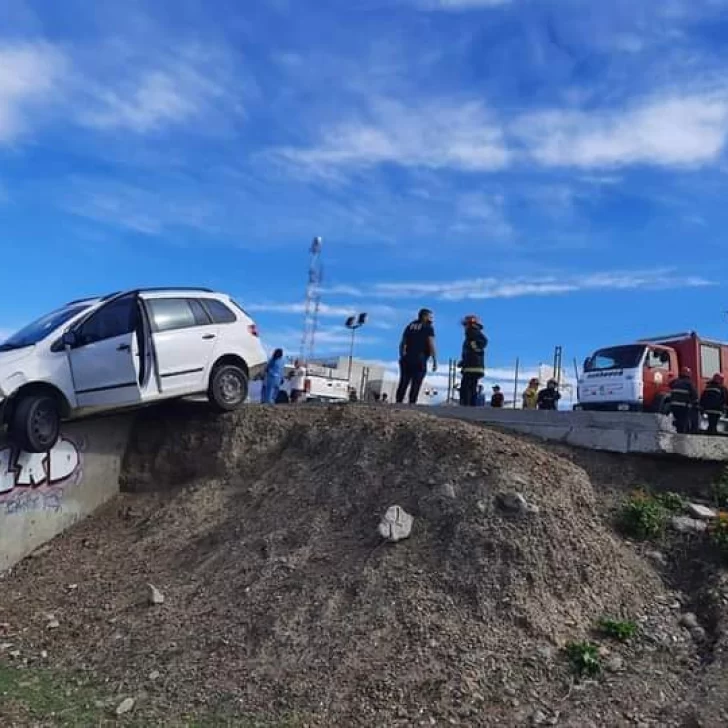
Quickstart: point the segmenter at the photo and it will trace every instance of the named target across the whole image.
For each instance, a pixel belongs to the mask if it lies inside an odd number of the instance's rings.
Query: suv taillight
[[[248,326],[248,330],[251,335],[255,337],[259,337],[259,333],[258,328],[256,324],[252,324]]]

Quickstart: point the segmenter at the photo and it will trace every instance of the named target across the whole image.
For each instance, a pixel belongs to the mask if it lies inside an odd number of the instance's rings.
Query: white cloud
[[[0,45],[0,144],[13,142],[29,130],[37,113],[37,108],[46,104],[56,91],[59,80],[64,76],[68,66],[67,60],[61,51],[49,44],[43,43]]]
[[[216,221],[219,215],[214,206],[188,191],[171,194],[101,179],[78,178],[68,181],[61,203],[63,209],[78,216],[98,222],[124,228],[146,235],[160,235],[173,229],[188,228],[210,232],[217,232]]]
[[[226,113],[239,114],[241,109],[235,90],[245,84],[241,77],[236,84],[230,70],[231,61],[224,53],[214,53],[192,48],[184,48],[173,54],[154,54],[149,57],[126,57],[120,53],[117,59],[116,76],[108,78],[90,78],[87,82],[88,97],[85,101],[86,107],[78,115],[79,123],[100,130],[127,130],[142,134],[158,131],[164,128],[198,121],[203,117],[214,115],[217,105],[223,105]]]
[[[384,298],[412,298],[427,297],[448,301],[474,300],[531,296],[547,296],[594,290],[652,290],[711,286],[713,282],[701,277],[676,275],[674,271],[657,269],[648,271],[610,272],[576,275],[555,275],[536,277],[519,277],[510,279],[496,278],[479,278],[442,282],[389,282],[375,284],[368,289],[368,295]]]
[[[682,166],[699,165],[715,161],[722,152],[728,137],[728,100],[725,96],[707,94],[687,96],[676,95],[651,100],[628,109],[587,112],[554,110],[525,115],[515,122],[512,130],[524,145],[528,156],[544,166],[615,167],[639,164],[662,166]]]
[[[339,318],[343,322],[349,316],[365,311],[369,314],[368,325],[378,328],[390,328],[394,318],[401,317],[401,312],[396,308],[384,305],[363,305],[359,303],[330,305],[332,304],[321,303],[319,309],[319,318]],[[304,315],[306,305],[302,302],[292,302],[290,303],[252,303],[246,304],[245,308],[252,313],[258,312],[265,313],[277,313],[287,315]]]
[[[306,147],[285,147],[274,150],[274,155],[284,163],[311,171],[323,176],[330,176],[332,169],[363,169],[389,163],[405,166],[434,169],[449,168],[471,171],[489,171],[503,168],[509,163],[509,155],[501,130],[493,124],[485,107],[479,102],[458,103],[440,100],[417,104],[404,104],[398,101],[380,99],[372,103],[368,122],[358,119],[340,123],[324,130],[317,145]]]
[[[343,326],[320,326],[316,333],[315,356],[332,355],[348,355],[352,335]],[[293,328],[271,329],[261,327],[261,337],[266,347],[271,348],[279,347],[283,348],[286,356],[299,354],[302,330]],[[382,339],[362,332],[356,334],[356,348],[380,344]]]
[[[503,195],[487,195],[480,193],[466,193],[458,199],[455,210],[457,221],[452,228],[454,232],[470,232],[476,229],[489,237],[500,238],[510,238],[514,232],[513,228],[507,218],[505,210],[505,201]]]

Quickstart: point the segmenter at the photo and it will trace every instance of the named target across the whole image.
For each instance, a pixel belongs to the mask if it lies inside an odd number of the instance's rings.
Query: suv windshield
[[[0,352],[31,346],[37,343],[74,317],[90,307],[88,302],[59,309],[40,318],[25,327],[4,341],[0,346]]]
[[[626,346],[615,347],[598,350],[586,363],[584,368],[586,372],[599,371],[617,369],[630,369],[638,367],[645,350],[645,345],[628,345]]]

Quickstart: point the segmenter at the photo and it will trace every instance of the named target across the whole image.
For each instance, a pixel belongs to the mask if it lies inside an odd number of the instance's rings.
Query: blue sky
[[[442,360],[458,354],[461,315],[479,313],[492,343],[488,360],[505,375],[517,356],[529,367],[550,359],[556,343],[579,361],[596,346],[687,328],[725,339],[724,297],[728,115],[728,3],[723,0],[354,0],[128,0],[121,2],[3,0],[0,6],[0,238],[5,274],[0,329],[8,330],[70,298],[140,285],[201,284],[228,291],[254,312],[269,344],[298,348],[308,246],[313,235],[324,236],[325,289],[318,352],[345,353],[344,315],[366,309],[372,317],[357,346],[360,356],[393,361],[400,330],[422,304],[435,309]]]

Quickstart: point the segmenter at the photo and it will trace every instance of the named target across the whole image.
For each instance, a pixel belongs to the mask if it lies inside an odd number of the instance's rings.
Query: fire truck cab
[[[704,339],[694,332],[690,332],[641,340],[635,343],[609,347],[598,350],[584,361],[582,373],[578,381],[576,408],[584,410],[669,412],[670,396],[670,382],[677,377],[684,366],[690,368],[693,382],[700,395],[714,373],[722,372],[728,380],[728,344]]]

